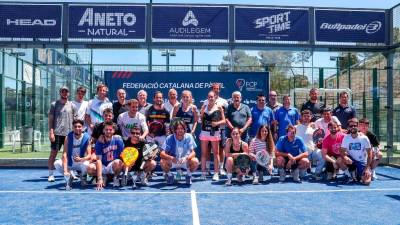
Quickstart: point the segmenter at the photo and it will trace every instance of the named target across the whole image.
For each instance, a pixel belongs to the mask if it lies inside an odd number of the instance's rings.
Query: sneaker
[[[286,174],[284,169],[279,169],[279,180],[280,182],[284,182],[285,180]]]
[[[222,176],[226,176],[226,171],[222,168],[220,168],[220,175]]]
[[[212,178],[213,181],[219,181],[219,174],[218,173],[214,173],[213,177]]]
[[[54,175],[49,175],[48,180],[48,182],[55,182],[55,178]]]
[[[375,171],[376,170],[372,170],[372,175],[371,180],[375,180],[378,179],[378,178]]]
[[[121,186],[127,186],[128,176],[127,174],[123,174],[121,178]]]
[[[170,185],[174,184],[174,176],[172,173],[171,175],[167,175],[167,184]]]
[[[254,176],[254,178],[252,182],[253,185],[258,185],[259,183],[259,177],[258,176]]]
[[[201,180],[205,181],[207,178],[207,177],[206,173],[202,173],[201,177],[200,175],[200,180]]]
[[[299,174],[300,176],[300,172],[299,169],[295,169],[293,172],[293,181],[297,183],[301,182],[300,179]]]
[[[73,180],[78,180],[79,179],[72,170],[70,173],[71,173],[71,176]]]
[[[226,183],[224,184],[227,186],[231,186],[232,184],[232,180],[231,179],[227,179]]]
[[[140,176],[141,184],[145,186],[149,185],[148,184],[147,174],[143,172],[142,172]]]
[[[116,176],[114,176],[113,181],[113,187],[120,187],[120,182],[118,177]]]
[[[83,187],[87,186],[87,174],[82,174],[81,172],[80,176],[80,180],[82,188]]]
[[[192,176],[191,175],[187,175],[186,174],[185,179],[187,185],[191,185],[192,183]]]

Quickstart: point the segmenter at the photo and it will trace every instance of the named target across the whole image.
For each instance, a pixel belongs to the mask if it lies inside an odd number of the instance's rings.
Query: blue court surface
[[[130,185],[119,189],[113,189],[111,184],[103,191],[96,191],[93,184],[83,189],[77,180],[71,191],[65,191],[63,176],[58,176],[55,183],[47,183],[47,169],[0,169],[0,224],[148,224],[308,224],[400,224],[400,169],[388,167],[381,167],[376,170],[379,178],[369,186],[354,184],[318,182],[309,179],[300,184],[293,183],[289,177],[285,183],[279,183],[277,176],[268,182],[258,185],[252,185],[250,180],[243,185],[239,185],[234,181],[234,186],[226,187],[224,178],[215,183],[210,180],[200,182],[196,173],[193,185],[178,184],[169,186],[165,184],[161,174],[151,180],[148,187],[139,187],[133,191]]]

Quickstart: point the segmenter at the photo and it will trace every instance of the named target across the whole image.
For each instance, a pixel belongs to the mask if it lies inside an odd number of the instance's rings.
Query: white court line
[[[200,225],[199,214],[197,205],[196,194],[196,193],[193,189],[191,192],[191,197],[192,213],[193,221],[193,225]]]
[[[391,191],[400,191],[400,188],[370,188],[368,189],[338,189],[316,190],[286,190],[278,191],[280,190],[260,191],[196,191],[195,194],[264,194],[295,193],[324,193],[347,192],[371,192],[376,191],[380,192]],[[5,193],[5,194],[10,193],[15,194],[22,193],[45,194],[94,194],[127,195],[154,194],[169,194],[173,195],[186,194],[192,194],[192,192],[186,191],[153,191],[155,192],[147,191],[98,191],[94,190],[80,191],[68,191],[60,190],[56,191],[38,190],[28,190],[24,191],[12,190],[0,190],[0,194]]]

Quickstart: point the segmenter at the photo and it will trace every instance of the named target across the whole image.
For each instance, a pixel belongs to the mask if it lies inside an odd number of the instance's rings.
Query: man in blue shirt
[[[270,127],[274,119],[274,116],[272,110],[268,107],[266,105],[266,98],[261,92],[257,97],[257,105],[253,107],[252,107],[251,111],[252,119],[252,123],[250,128],[249,133],[250,138],[254,138],[256,135],[259,127],[266,124]]]
[[[287,128],[287,136],[281,136],[276,144],[276,148],[277,166],[279,170],[279,175],[280,175],[279,179],[282,183],[285,179],[286,174],[284,170],[292,170],[293,176],[293,180],[296,182],[300,182],[299,174],[301,173],[304,174],[306,169],[309,168],[310,164],[308,157],[308,153],[306,147],[302,138],[296,136],[296,128],[290,124]]]
[[[119,179],[119,175],[123,168],[123,162],[120,158],[120,155],[124,149],[124,145],[122,137],[118,135],[114,135],[116,126],[112,121],[104,122],[104,135],[100,136],[95,145],[95,150],[97,159],[96,163],[97,177],[97,190],[102,190],[106,183],[102,175],[114,175],[113,186],[118,187],[120,186]]]
[[[333,111],[333,116],[336,116],[339,120],[342,126],[342,129],[347,129],[348,125],[348,121],[353,118],[356,118],[356,111],[354,107],[349,105],[348,102],[348,93],[344,91],[339,94],[339,104]]]
[[[285,95],[284,97],[283,95],[283,106],[281,107],[276,111],[274,116],[275,118],[274,124],[278,124],[278,137],[274,138],[277,139],[286,134],[286,128],[290,125],[294,125],[292,126],[299,124],[300,116],[300,115],[297,109],[291,106],[291,98],[289,95]]]
[[[191,134],[186,133],[186,125],[184,121],[178,121],[173,125],[173,130],[174,134],[168,136],[165,141],[160,154],[161,159],[160,164],[162,169],[166,175],[167,184],[174,184],[174,175],[170,171],[170,169],[184,169],[187,171],[186,178],[186,184],[192,184],[191,176],[194,171],[198,168],[199,161],[196,157],[195,149],[197,146],[193,137]]]

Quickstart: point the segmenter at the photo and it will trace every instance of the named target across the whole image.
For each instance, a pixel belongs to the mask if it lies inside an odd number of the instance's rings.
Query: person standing
[[[117,95],[118,101],[113,103],[113,107],[112,105],[114,117],[113,122],[116,123],[117,123],[117,118],[118,120],[119,115],[129,110],[129,108],[126,103],[126,91],[123,89],[118,89],[117,91]]]
[[[148,142],[152,142],[157,144],[158,146],[162,146],[165,141],[166,136],[169,132],[170,117],[170,113],[166,110],[163,104],[163,94],[159,91],[155,91],[153,98],[153,105],[147,110],[146,120],[148,124],[149,133],[146,138]]]
[[[85,88],[81,86],[77,88],[76,93],[75,100],[73,101],[72,102],[75,107],[77,116],[77,119],[85,121],[85,115],[88,105],[88,101],[85,101],[84,98],[86,94],[86,88]],[[85,123],[84,127],[84,131],[86,131],[87,127]]]
[[[165,108],[170,114],[172,117],[172,114],[174,107],[179,105],[179,102],[177,100],[178,94],[177,96],[177,91],[174,89],[170,89],[168,92],[168,100],[164,105]]]
[[[69,95],[69,91],[68,87],[64,86],[59,89],[60,99],[56,101],[51,103],[50,109],[48,113],[48,121],[49,135],[49,139],[51,143],[51,148],[50,155],[48,161],[48,167],[49,171],[48,182],[55,182],[54,173],[55,170],[54,163],[58,152],[64,144],[65,139],[69,132],[71,132],[73,127],[72,123],[76,116],[76,110],[72,102],[68,100]]]
[[[240,91],[236,91],[232,93],[232,102],[228,107],[227,111],[226,112],[226,124],[228,128],[228,133],[232,133],[233,128],[236,127],[240,129],[241,137],[243,141],[248,142],[249,137],[248,136],[248,129],[250,126],[252,122],[252,118],[250,109],[246,104],[242,103],[241,104],[242,98]]]
[[[278,139],[281,137],[286,135],[286,130],[289,125],[295,126],[295,125],[299,124],[300,116],[300,115],[297,109],[291,106],[291,98],[289,95],[285,95],[284,97],[283,95],[283,106],[281,107],[276,111],[274,116],[275,118],[274,124],[278,126],[278,130],[277,135],[274,139]]]
[[[249,133],[250,139],[254,138],[256,135],[258,130],[260,126],[266,125],[270,128],[274,119],[273,111],[268,107],[266,105],[266,99],[265,97],[262,93],[257,96],[257,102],[256,106],[252,107],[251,111],[252,121],[251,128],[250,126]]]
[[[143,114],[143,115],[147,115],[148,108],[149,109],[152,105],[152,104],[147,102],[148,93],[144,90],[139,90],[137,94],[137,99],[139,102],[139,112]]]
[[[344,91],[339,94],[339,104],[333,111],[333,116],[336,116],[339,120],[342,126],[340,126],[344,129],[347,129],[348,121],[353,118],[356,118],[356,111],[354,107],[349,105],[348,101],[349,99],[348,93]]]
[[[96,89],[97,91],[97,96],[93,99],[89,101],[88,106],[86,113],[85,119],[89,129],[88,128],[88,133],[91,134],[93,130],[94,126],[104,121],[102,116],[105,109],[108,108],[112,109],[112,104],[107,97],[107,94],[108,90],[107,86],[103,84],[99,84]]]
[[[325,109],[325,104],[321,103],[318,99],[319,95],[318,90],[317,88],[311,88],[309,92],[309,100],[302,105],[301,108],[300,112],[301,112],[307,109],[311,111],[312,115],[311,120],[311,122],[314,122],[320,118],[321,118],[322,110],[324,107]]]

